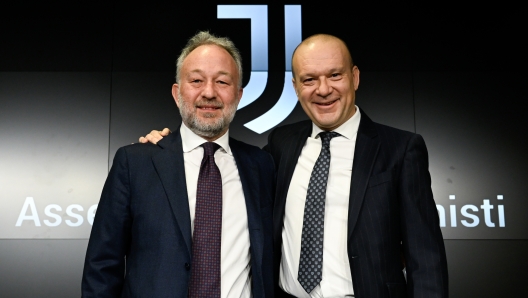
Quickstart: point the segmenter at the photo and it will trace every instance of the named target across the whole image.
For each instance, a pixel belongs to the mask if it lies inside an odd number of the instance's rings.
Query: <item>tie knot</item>
[[[214,154],[220,147],[221,146],[216,143],[212,142],[206,142],[201,145],[204,149],[204,156],[214,156]]]
[[[328,146],[330,142],[331,139],[335,137],[340,136],[340,134],[332,131],[328,132],[324,131],[326,132],[323,132],[319,133],[319,135],[321,139],[322,144]]]

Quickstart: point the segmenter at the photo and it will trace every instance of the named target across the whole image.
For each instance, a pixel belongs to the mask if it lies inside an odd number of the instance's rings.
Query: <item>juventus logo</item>
[[[260,97],[266,88],[268,76],[268,20],[267,5],[218,5],[217,16],[218,19],[251,19],[251,62],[252,66],[250,79],[244,90],[243,96],[239,104],[238,109],[242,109],[256,100]],[[302,41],[301,32],[301,5],[285,5],[284,9],[285,17],[285,58],[286,66],[283,91],[277,103],[267,112],[255,119],[243,125],[253,131],[260,134],[272,128],[288,117],[295,107],[297,100],[296,95],[291,83],[292,76],[291,67],[291,57],[295,48]]]

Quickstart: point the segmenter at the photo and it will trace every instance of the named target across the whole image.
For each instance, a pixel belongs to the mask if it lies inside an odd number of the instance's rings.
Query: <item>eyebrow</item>
[[[336,72],[340,73],[344,72],[344,66],[338,68],[334,68],[330,69],[330,73],[336,73]]]
[[[225,71],[219,71],[218,74],[224,75],[232,77],[234,76],[229,72]]]
[[[306,72],[308,73],[299,73],[299,77],[301,78],[310,77],[317,77],[320,75],[317,75],[311,72]],[[328,73],[332,74],[337,72],[338,73],[343,73],[344,71],[344,67],[336,67],[338,68],[333,68],[328,71]]]
[[[220,71],[216,73],[219,75],[225,75],[230,77],[233,78],[233,76],[230,72],[224,71]],[[191,73],[195,73],[202,74],[204,71],[201,69],[195,69],[188,72]]]

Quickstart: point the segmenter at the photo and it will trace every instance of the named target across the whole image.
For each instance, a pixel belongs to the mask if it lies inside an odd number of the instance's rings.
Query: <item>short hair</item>
[[[208,31],[200,31],[188,40],[187,44],[182,50],[176,62],[176,82],[179,83],[180,79],[180,73],[183,62],[188,55],[194,50],[200,46],[205,45],[215,45],[220,47],[226,50],[231,56],[234,60],[238,71],[239,76],[238,87],[242,87],[242,60],[241,55],[239,51],[234,44],[229,38],[225,37],[219,37],[209,33]]]
[[[323,40],[324,42],[333,41],[337,41],[343,45],[346,51],[346,55],[347,55],[350,61],[350,65],[354,67],[354,63],[350,52],[346,43],[340,38],[332,35],[326,34],[315,34],[311,36],[310,36],[302,41],[293,51],[291,60],[292,76],[294,80],[295,78],[295,72],[294,68],[293,59],[299,47],[313,42],[317,40]]]

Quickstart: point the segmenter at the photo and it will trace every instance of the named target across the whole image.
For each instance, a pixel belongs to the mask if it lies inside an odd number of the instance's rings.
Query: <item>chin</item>
[[[320,124],[320,126],[327,127],[332,127],[336,125],[337,121],[337,119],[328,119],[328,117],[323,117],[319,118],[315,118],[319,121],[316,122]]]
[[[222,116],[217,113],[211,112],[204,112],[206,113],[201,113],[201,115],[197,117],[202,121],[205,122],[213,122],[217,120],[217,119],[221,117]]]

